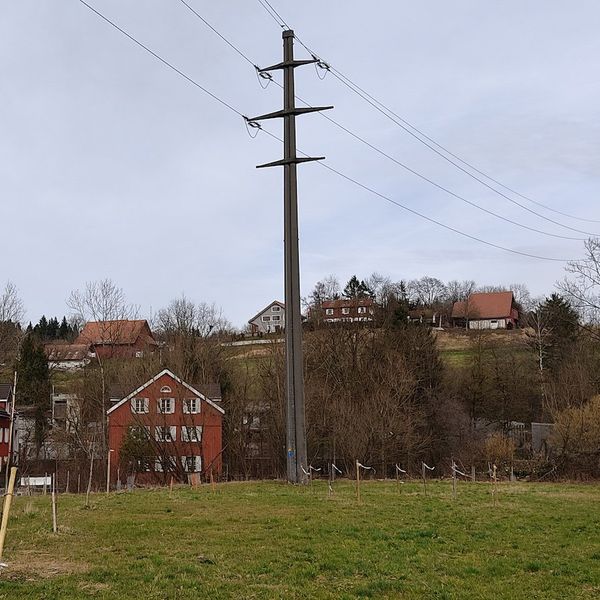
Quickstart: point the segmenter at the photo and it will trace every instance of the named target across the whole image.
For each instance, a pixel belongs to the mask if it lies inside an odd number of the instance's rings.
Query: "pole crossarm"
[[[281,70],[287,68],[296,68],[296,67],[319,62],[319,59],[309,59],[305,60],[294,60],[284,61],[268,67],[258,69],[259,73],[269,72],[275,70]]]
[[[283,166],[313,161],[324,160],[326,157],[295,157],[297,158],[283,159],[260,165],[257,165],[256,168],[262,168],[279,166]]]
[[[263,120],[286,117],[287,116],[295,116],[308,113],[324,111],[325,110],[333,109],[333,106],[325,106],[321,107],[294,107],[293,109],[281,110],[250,118],[246,121],[255,122]]]

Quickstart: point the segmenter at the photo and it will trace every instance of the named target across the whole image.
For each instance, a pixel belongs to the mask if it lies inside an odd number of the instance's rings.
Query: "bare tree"
[[[202,302],[196,304],[183,295],[179,298],[172,300],[166,308],[159,310],[156,320],[157,328],[163,333],[169,335],[181,335],[194,334],[204,337],[233,330],[232,326],[222,313],[222,309],[213,304]]]
[[[417,280],[411,280],[408,285],[410,294],[413,301],[424,306],[430,307],[439,302],[444,300],[447,294],[446,287],[443,282],[436,278],[425,276]]]
[[[569,299],[572,305],[580,314],[583,321],[592,324],[597,324],[600,320],[600,238],[589,238],[585,243],[585,256],[581,260],[569,262],[565,269],[568,274],[557,286],[562,293]]]
[[[137,317],[138,307],[128,302],[123,289],[119,287],[110,279],[104,279],[99,281],[87,282],[83,290],[73,290],[66,303],[73,312],[73,318],[80,323],[94,321],[98,323],[98,331],[102,345],[110,344],[120,338],[121,329],[126,321]],[[100,402],[102,413],[101,421],[102,427],[102,448],[106,451],[106,414],[107,404],[105,368],[101,353],[95,352],[101,375],[101,397]],[[89,340],[89,344],[95,344],[99,340]]]
[[[453,303],[456,302],[468,300],[469,296],[476,290],[477,286],[476,282],[472,280],[465,280],[461,281],[457,280],[453,280],[446,283],[446,288],[448,300]]]
[[[21,322],[25,315],[24,303],[19,296],[17,288],[12,282],[8,281],[0,295],[0,365],[14,357],[17,351],[21,334]]]

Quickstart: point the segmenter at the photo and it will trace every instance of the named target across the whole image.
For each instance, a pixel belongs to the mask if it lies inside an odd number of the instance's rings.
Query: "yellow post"
[[[0,560],[2,559],[3,551],[7,528],[9,515],[13,494],[17,470],[16,466],[11,468],[7,492],[4,501],[2,520],[0,527]]]
[[[361,500],[360,493],[360,471],[359,462],[360,461],[356,460],[356,476],[357,488],[356,486],[357,494],[357,501],[360,505]]]

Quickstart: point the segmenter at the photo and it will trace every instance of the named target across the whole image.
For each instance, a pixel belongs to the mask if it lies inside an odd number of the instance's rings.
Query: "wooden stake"
[[[456,470],[456,465],[454,461],[452,461],[452,485],[453,499],[456,499],[457,495],[457,491]]]
[[[44,474],[43,491],[43,495],[47,495],[47,473]]]
[[[0,560],[2,559],[4,544],[7,530],[8,520],[13,494],[17,469],[16,467],[11,467],[7,491],[4,500],[2,519],[0,527]]]
[[[91,447],[90,466],[89,473],[88,484],[86,492],[86,501],[85,506],[89,508],[89,497],[91,492],[92,482],[93,469],[94,453],[94,446],[92,443]]]
[[[471,469],[471,478],[474,483],[476,480],[476,471],[475,466],[472,466]]]
[[[426,469],[425,464],[426,463],[422,462],[422,476],[424,487],[424,493],[426,497],[427,495],[426,476]]]
[[[52,478],[52,489],[51,493],[52,497],[52,509],[53,529],[53,533],[57,533],[57,513],[56,490],[56,474],[54,474]]]
[[[216,484],[214,479],[213,472],[212,468],[211,467],[210,474],[210,480],[212,492],[215,493],[216,491]]]
[[[172,493],[173,489],[173,475],[171,475],[170,480],[170,493]]]
[[[359,505],[361,501],[360,490],[360,471],[359,462],[360,461],[356,460],[356,485],[357,501]]]
[[[77,494],[81,493],[80,492],[81,474],[79,470],[78,473],[77,490]]]
[[[67,472],[67,476],[66,481],[65,492],[63,493],[68,494],[69,492],[70,472],[68,469]]]
[[[108,449],[107,465],[106,486],[106,494],[109,495],[110,491],[111,468],[111,456],[112,450]]]

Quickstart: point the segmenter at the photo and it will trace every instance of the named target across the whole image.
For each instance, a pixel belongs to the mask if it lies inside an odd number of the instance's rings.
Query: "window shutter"
[[[134,398],[133,397],[130,401],[131,407],[131,411],[132,413],[136,413],[136,399]]]
[[[144,398],[144,413],[148,413],[149,411],[149,400],[148,398]]]
[[[195,463],[195,471],[197,472],[201,472],[201,465],[202,463],[201,456],[196,456],[194,461]]]
[[[172,441],[176,441],[176,433],[177,427],[175,426],[170,426],[170,436]]]
[[[185,414],[189,414],[190,412],[189,400],[183,400],[183,413]]]
[[[202,426],[196,426],[196,441],[201,442],[202,440],[202,436],[203,430]]]

